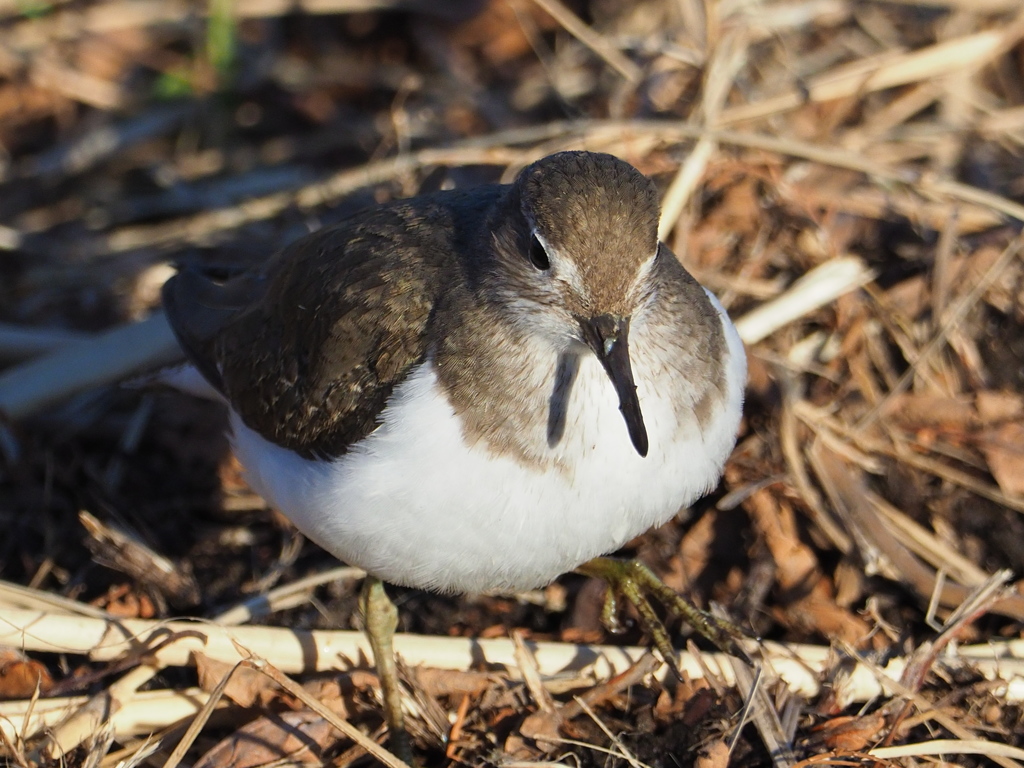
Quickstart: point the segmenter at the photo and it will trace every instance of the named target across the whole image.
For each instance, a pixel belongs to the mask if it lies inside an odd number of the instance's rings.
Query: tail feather
[[[240,309],[248,304],[247,298],[253,287],[253,279],[245,276],[237,278],[224,284],[218,284],[193,269],[180,272],[165,283],[162,292],[164,307],[173,331],[191,363],[213,389],[223,394],[224,387],[217,358],[216,340],[221,330],[237,316]]]

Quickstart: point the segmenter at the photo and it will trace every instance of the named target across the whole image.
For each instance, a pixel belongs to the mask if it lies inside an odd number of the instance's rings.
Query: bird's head
[[[498,262],[508,292],[501,298],[532,332],[541,332],[562,348],[585,347],[598,357],[614,387],[634,446],[641,456],[647,453],[648,441],[634,381],[629,353],[629,323],[651,295],[650,275],[658,252],[659,202],[655,185],[631,165],[611,155],[587,152],[563,152],[546,157],[522,170],[509,190],[503,218],[494,233]]]

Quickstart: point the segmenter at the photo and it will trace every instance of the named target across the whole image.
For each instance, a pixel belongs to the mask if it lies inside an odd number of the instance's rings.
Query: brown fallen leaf
[[[856,646],[871,636],[870,626],[859,617],[837,604],[830,580],[822,573],[814,550],[801,540],[793,506],[783,498],[777,496],[767,489],[761,489],[751,494],[743,503],[755,527],[763,538],[777,567],[775,576],[778,588],[785,597],[784,602],[772,611],[778,620],[789,627],[798,627],[804,631],[817,631],[827,637],[840,638]],[[742,481],[737,472],[730,470],[726,474],[727,482],[733,487],[738,487]]]
[[[334,745],[339,735],[327,721],[312,711],[304,710],[267,715],[249,723],[218,743],[195,763],[195,768],[246,768],[278,762],[303,763],[319,763],[321,755],[326,748]]]
[[[193,659],[196,666],[199,685],[204,691],[212,692],[227,674],[231,673],[231,677],[223,691],[226,696],[240,706],[247,708],[258,705],[265,706],[275,699],[280,698],[280,691],[268,677],[253,668],[242,666],[231,671],[236,665],[211,658],[199,652],[193,652]]]
[[[1024,496],[1024,422],[1008,422],[987,432],[981,446],[990,471],[1002,491],[1010,496]]]
[[[510,752],[524,748],[524,739],[536,742],[534,746],[543,751],[552,750],[558,746],[560,733],[571,729],[571,720],[584,712],[584,705],[595,708],[616,697],[654,672],[661,663],[655,656],[649,654],[642,657],[631,667],[602,684],[595,686],[578,697],[573,701],[550,710],[540,710],[529,715],[522,723],[517,733],[511,734],[505,748]]]
[[[816,736],[826,748],[841,752],[859,752],[865,750],[880,738],[882,731],[886,724],[886,719],[880,715],[867,715],[863,716],[844,716],[831,719],[814,728]]]
[[[436,698],[444,696],[479,696],[490,687],[501,683],[502,677],[494,673],[439,669],[426,667],[416,669],[416,679],[420,686],[431,696]]]
[[[901,425],[913,428],[942,426],[943,427],[963,430],[977,422],[977,411],[967,399],[924,393],[908,392],[892,396],[883,410],[883,416]]]
[[[541,31],[553,29],[556,25],[554,21],[546,12],[530,3],[489,2],[478,15],[456,27],[449,37],[452,47],[478,50],[488,60],[497,65],[506,63],[531,52],[531,38],[524,30],[524,23]]]
[[[723,740],[719,739],[706,744],[698,753],[695,763],[695,768],[726,768],[729,762],[729,748],[727,743]]]
[[[107,592],[90,601],[91,605],[101,608],[110,614],[119,618],[152,618],[156,616],[157,610],[152,601],[145,593],[138,590],[131,584],[122,583],[112,585],[108,588]]]
[[[28,657],[16,648],[0,647],[0,699],[20,699],[32,697],[38,686],[40,693],[46,694],[53,685],[53,681],[45,665]]]
[[[1024,398],[1019,393],[1004,391],[983,391],[978,393],[976,404],[981,421],[992,426],[985,430],[979,443],[991,473],[1002,491],[1011,496],[1024,496]]]
[[[989,424],[1024,418],[1024,398],[1019,393],[1002,390],[985,390],[977,392],[976,405],[980,418],[984,423]]]

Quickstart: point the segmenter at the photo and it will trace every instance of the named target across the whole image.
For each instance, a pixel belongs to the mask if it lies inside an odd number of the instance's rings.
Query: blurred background
[[[873,746],[954,739],[1024,746],[1018,654],[1024,599],[1009,573],[1024,573],[1024,283],[1020,230],[1024,215],[1024,6],[1017,0],[156,0],[0,0],[0,579],[0,608],[135,619],[223,616],[231,607],[299,583],[284,602],[231,621],[303,629],[353,629],[358,581],[249,491],[227,445],[223,409],[179,394],[120,381],[176,354],[159,322],[159,287],[179,266],[197,264],[226,277],[366,205],[434,190],[510,179],[525,163],[562,148],[616,153],[653,177],[664,192],[662,236],[690,271],[721,298],[748,342],[751,375],[740,441],[719,490],[628,548],[698,606],[718,605],[740,626],[758,637],[835,649],[814,671],[821,689],[789,699],[773,681],[780,747],[740,716],[750,691],[725,680],[661,682],[642,671],[610,688],[552,683],[548,695],[507,674],[438,680],[408,674],[420,701],[417,743],[428,764],[553,761],[571,752],[576,765],[789,765],[834,749],[854,756]],[[14,763],[120,764],[163,765],[188,722],[170,714],[130,728],[101,717],[84,737],[55,745],[24,712],[36,688],[54,699],[106,695],[140,654],[109,661],[53,643],[39,647],[0,630],[0,687],[1,753]],[[455,598],[396,589],[404,631],[446,636],[637,644],[644,640],[635,627],[612,637],[601,624],[602,584],[571,575],[536,594]],[[195,765],[256,765],[278,758],[343,767],[369,758],[280,692],[223,708],[187,753]],[[844,652],[909,660],[900,688],[855,696],[844,687]],[[343,686],[348,718],[373,734],[381,722],[372,677],[351,673]],[[162,666],[133,692],[210,690],[193,666]],[[938,659],[953,642],[998,645],[1003,662],[974,660],[938,670]],[[238,734],[261,727],[268,754],[239,747]],[[563,710],[581,690],[589,692],[596,716]],[[1021,757],[955,757],[960,766]]]

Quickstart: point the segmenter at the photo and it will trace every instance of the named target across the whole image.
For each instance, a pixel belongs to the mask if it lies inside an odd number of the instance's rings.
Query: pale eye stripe
[[[554,272],[559,279],[563,280],[579,293],[583,293],[585,289],[576,264],[572,259],[566,258],[545,239],[534,226],[531,232],[541,244],[547,253]]]
[[[629,288],[629,294],[635,295],[641,288],[648,279],[652,271],[660,249],[660,243],[656,248],[652,256],[641,264],[638,269],[634,280]]]

